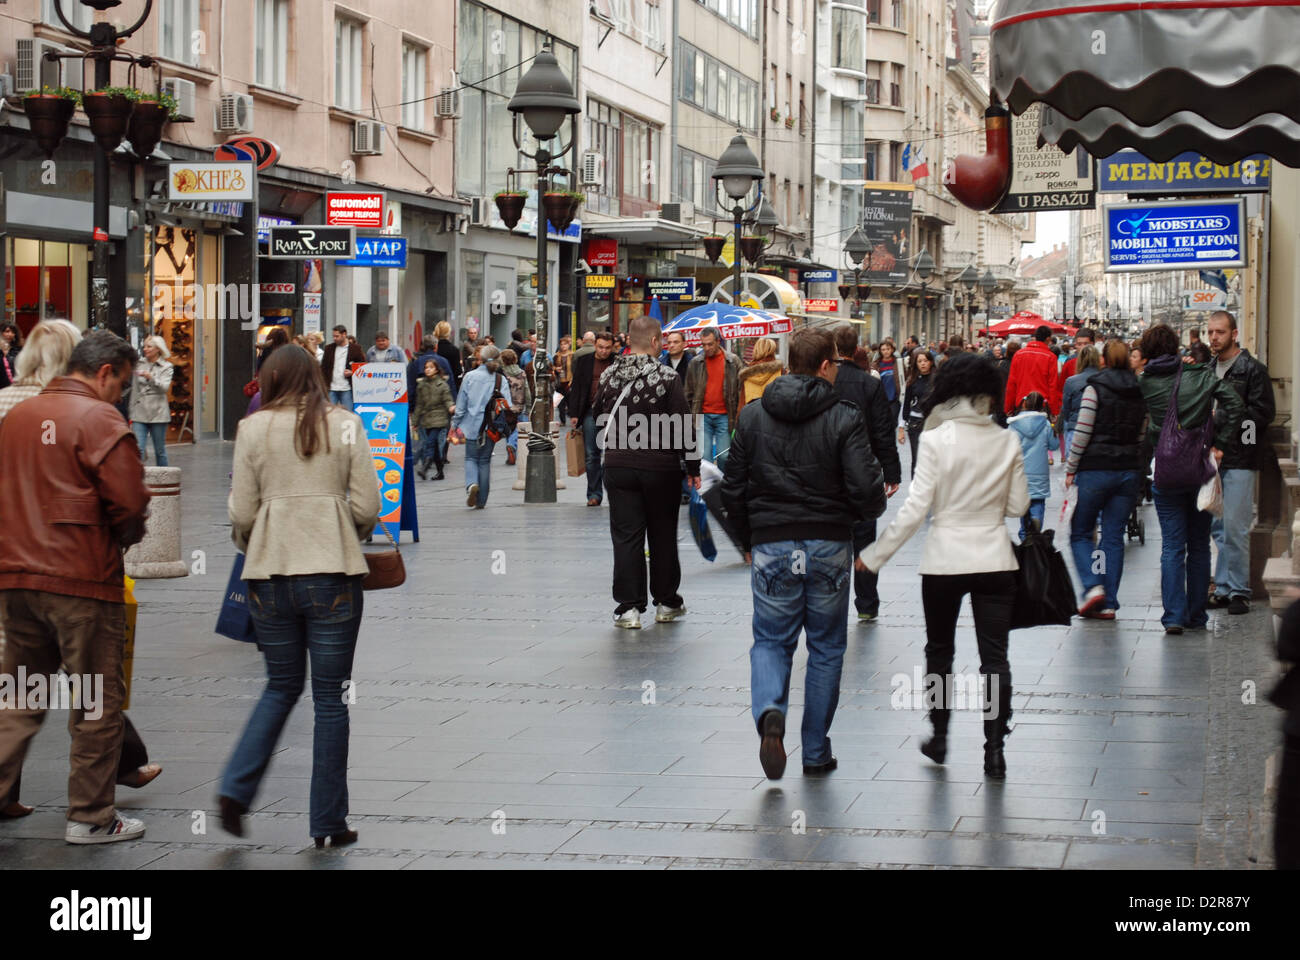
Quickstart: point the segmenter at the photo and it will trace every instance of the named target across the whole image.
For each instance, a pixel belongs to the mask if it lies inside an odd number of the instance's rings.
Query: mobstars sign
[[[1200,269],[1245,266],[1244,237],[1244,202],[1241,198],[1221,201],[1181,201],[1158,203],[1113,205],[1105,208],[1103,220],[1107,258],[1106,272]]]
[[[354,257],[356,246],[354,229],[347,227],[333,227],[321,225],[299,225],[295,226],[274,226],[269,229],[268,256],[275,259],[348,259]]]

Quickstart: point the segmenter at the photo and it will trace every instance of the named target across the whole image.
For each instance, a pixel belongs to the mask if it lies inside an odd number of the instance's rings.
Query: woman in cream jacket
[[[996,779],[1006,778],[1003,744],[1011,714],[1011,677],[1008,659],[1008,639],[1018,566],[1004,518],[1023,516],[1030,503],[1018,435],[996,423],[993,414],[1001,411],[1001,379],[991,362],[975,354],[959,354],[939,367],[925,405],[924,439],[906,502],[884,533],[860,554],[858,567],[877,572],[932,513],[933,520],[919,567],[927,635],[926,648],[927,685],[938,683],[930,714],[935,734],[920,750],[937,763],[944,763],[950,714],[956,624],[963,595],[970,593],[985,691],[985,774]]]
[[[270,353],[259,373],[263,402],[260,411],[239,423],[229,508],[234,544],[246,553],[244,577],[258,644],[266,659],[268,683],[226,767],[219,795],[223,828],[242,836],[241,816],[247,812],[269,764],[288,714],[303,693],[309,660],[315,718],[309,825],[317,846],[354,843],[358,836],[347,828],[348,709],[344,689],[350,678],[363,607],[362,578],[368,569],[359,542],[374,529],[380,509],[379,478],[359,416],[329,403],[319,365],[307,351],[285,348]]]

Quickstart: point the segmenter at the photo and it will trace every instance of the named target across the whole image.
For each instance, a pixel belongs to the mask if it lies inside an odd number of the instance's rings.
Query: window
[[[83,30],[88,30],[93,22],[94,10],[81,4],[63,0],[62,9],[64,14],[73,26]],[[54,0],[42,0],[42,18],[45,23],[66,31],[67,27],[59,18],[55,8]]]
[[[867,0],[868,21],[872,23],[881,23],[881,6],[882,0]]]
[[[428,51],[422,46],[408,42],[402,42],[402,97],[401,120],[402,126],[420,131],[426,128],[425,118],[427,114],[426,64]]]
[[[256,47],[255,82],[259,85],[283,91],[286,87],[287,46],[288,34],[288,0],[257,0],[256,17]]]
[[[362,105],[362,47],[363,25],[356,21],[339,17],[335,23],[335,105],[346,110],[359,111]]]
[[[607,105],[588,98],[585,114],[586,149],[597,151],[603,156],[603,182],[595,188],[589,188],[586,206],[594,212],[609,214],[618,214],[619,178],[621,169],[620,144],[620,113]]]
[[[863,156],[864,136],[864,111],[858,103],[841,101],[839,122],[841,133],[841,179],[862,179],[860,162]]]
[[[696,0],[701,4],[742,32],[753,38],[758,36],[757,30],[759,20],[757,0]]]
[[[683,42],[680,46],[679,57],[682,65],[679,75],[679,98],[735,125],[752,130],[757,129],[758,86],[756,82]]]
[[[861,71],[863,67],[863,18],[859,12],[832,7],[831,13],[832,23],[831,37],[832,49],[832,67]]]
[[[661,6],[659,0],[646,0],[644,41],[646,46],[663,53],[665,48]]]
[[[895,0],[892,4],[892,25],[897,28],[902,29],[905,27],[905,18],[902,0]]]
[[[880,104],[881,100],[881,88],[879,79],[866,79],[864,93],[866,101],[871,104]]]
[[[199,0],[162,0],[158,5],[160,57],[196,66],[199,61],[195,43],[199,17]],[[64,8],[71,5],[65,0]]]
[[[903,67],[899,65],[891,65],[890,106],[902,106],[902,88],[904,77]]]
[[[637,39],[640,35],[640,30],[637,21],[636,13],[639,0],[614,0],[614,5],[618,27],[620,32]]]
[[[692,202],[699,214],[726,217],[730,213],[716,207],[716,190],[711,176],[717,161],[678,147],[675,157],[674,200]]]

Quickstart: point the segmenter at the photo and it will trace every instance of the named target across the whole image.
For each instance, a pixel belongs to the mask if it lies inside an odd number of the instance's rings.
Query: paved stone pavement
[[[491,501],[484,512],[465,509],[459,454],[446,482],[419,484],[420,544],[403,546],[409,577],[402,589],[368,595],[356,660],[350,767],[351,821],[362,841],[339,851],[312,849],[307,824],[312,722],[309,698],[292,715],[242,840],[217,827],[214,798],[224,763],[264,684],[257,649],[216,636],[211,629],[233,554],[224,514],[232,445],[210,441],[169,451],[184,473],[184,550],[206,553],[206,574],[142,583],[131,715],[165,773],[145,790],[119,790],[120,807],[148,823],[142,841],[87,848],[63,844],[67,735],[56,715],[39,735],[27,763],[23,798],[40,809],[26,820],[0,825],[0,862],[9,867],[336,869],[340,868],[859,867],[1192,868],[1269,864],[1264,759],[1276,749],[1278,715],[1262,695],[1272,684],[1271,622],[1263,603],[1245,618],[1212,612],[1211,630],[1166,638],[1159,624],[1158,524],[1146,505],[1147,544],[1129,544],[1118,620],[1012,633],[1015,715],[1005,784],[984,780],[979,714],[956,716],[948,765],[936,767],[917,752],[928,727],[921,710],[891,708],[891,678],[923,666],[924,631],[917,576],[920,536],[902,550],[881,576],[882,611],[876,625],[851,624],[840,708],[831,734],[841,767],[826,779],[801,776],[798,742],[804,651],[796,656],[785,780],[769,784],[759,766],[748,695],[751,604],[746,566],[723,543],[717,563],[703,561],[682,524],[685,620],[628,633],[612,629],[607,513],[584,505],[583,480],[571,481],[557,505],[524,507],[498,452]],[[968,605],[963,611],[955,670],[974,673],[978,664]],[[1242,703],[1246,679],[1259,686],[1259,704]],[[1048,520],[1059,519],[1060,464]]]

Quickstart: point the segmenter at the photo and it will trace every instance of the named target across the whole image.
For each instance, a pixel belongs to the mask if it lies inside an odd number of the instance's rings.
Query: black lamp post
[[[755,156],[748,146],[742,134],[738,131],[720,157],[712,177],[714,181],[719,207],[725,209],[725,204],[721,200],[721,191],[732,201],[734,238],[733,269],[733,304],[739,304],[741,296],[741,239],[743,219],[746,214],[758,209],[763,198],[762,185],[765,176]],[[742,206],[742,202],[756,183],[759,187],[753,204],[747,208]]]
[[[991,298],[993,293],[997,287],[997,280],[993,275],[990,268],[986,268],[986,271],[979,281],[979,285],[984,294],[986,309],[986,326],[991,326]]]
[[[967,334],[973,338],[974,292],[979,280],[979,274],[977,268],[971,263],[957,276],[957,281],[965,287],[967,304],[968,324]]]
[[[531,431],[529,439],[525,483],[525,503],[556,503],[555,444],[549,439],[549,422],[553,390],[547,326],[548,267],[547,260],[547,216],[542,203],[552,173],[569,174],[566,169],[552,164],[574,148],[577,142],[576,116],[582,111],[569,80],[560,68],[548,36],[529,69],[520,80],[507,108],[515,115],[513,134],[516,147],[523,155],[535,161],[537,176],[537,294],[535,312],[535,330],[538,344],[534,361],[534,401],[530,416]],[[530,154],[522,149],[518,119],[521,115],[538,144],[536,151]],[[550,141],[556,137],[567,118],[570,122],[570,143],[558,152],[551,153]]]
[[[915,269],[916,274],[920,280],[921,292],[920,306],[921,310],[921,332],[925,332],[927,325],[926,314],[927,308],[926,295],[929,279],[933,274],[936,266],[928,248],[924,248],[918,260]]]
[[[109,239],[110,166],[108,151],[98,141],[95,148],[93,174],[92,282],[93,300],[92,307],[96,328],[121,328],[113,331],[121,336],[126,335],[125,324],[117,325],[110,324],[109,307]],[[144,23],[151,11],[153,0],[145,0],[144,9],[133,25],[120,31],[110,22],[94,22],[87,31],[76,27],[63,12],[63,0],[54,0],[54,11],[67,30],[89,42],[91,49],[87,55],[95,61],[94,90],[100,90],[111,83],[111,65],[114,60],[152,65],[153,59],[148,57],[136,58],[118,50],[118,42],[133,35]],[[119,6],[121,0],[80,0],[82,5],[101,12]],[[82,58],[82,52],[54,55],[51,59],[75,57]]]
[[[863,287],[861,283],[862,264],[871,250],[871,246],[860,226],[855,228],[846,241],[843,249],[847,260],[851,265],[853,284],[848,289],[841,285],[841,292],[847,300],[851,298],[847,294],[852,292],[852,299],[857,313],[860,317],[863,294]]]

